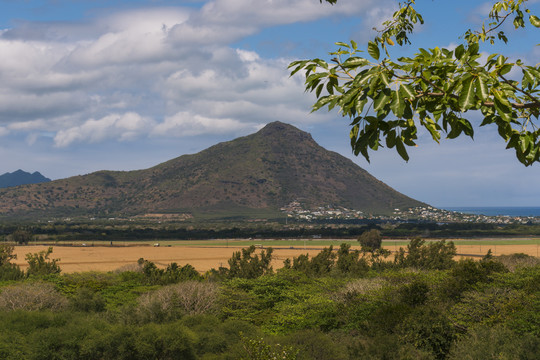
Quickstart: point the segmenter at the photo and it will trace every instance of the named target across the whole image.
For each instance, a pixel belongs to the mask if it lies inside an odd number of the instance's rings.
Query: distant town
[[[536,224],[540,223],[540,217],[528,216],[491,216],[476,214],[469,214],[441,209],[429,206],[409,208],[405,210],[395,209],[392,215],[375,215],[356,210],[338,206],[327,205],[319,207],[315,209],[307,209],[299,201],[294,201],[280,209],[288,218],[307,221],[326,220],[375,220],[399,222],[421,221],[424,222],[449,223],[479,223],[502,224]]]

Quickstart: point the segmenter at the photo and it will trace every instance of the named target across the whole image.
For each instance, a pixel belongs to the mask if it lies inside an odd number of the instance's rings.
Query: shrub
[[[356,298],[360,295],[362,295],[381,289],[385,285],[385,281],[380,278],[362,278],[347,283],[343,288],[338,291],[334,293],[332,297],[337,301],[344,302],[352,300]]]
[[[298,350],[298,356],[294,359],[303,360],[325,360],[329,359],[336,360],[348,359],[347,348],[340,341],[336,341],[329,335],[319,330],[311,329],[298,331],[287,335],[279,340],[282,344]]]
[[[29,232],[25,230],[21,229],[16,229],[11,235],[12,241],[22,245],[23,244],[28,244],[29,241],[32,240],[32,234]]]
[[[448,360],[476,359],[480,360],[513,359],[537,359],[540,352],[540,338],[531,335],[519,336],[503,326],[480,326],[473,329],[465,336],[455,343],[449,353]]]
[[[26,259],[29,265],[27,272],[28,276],[40,276],[52,274],[57,274],[62,271],[57,263],[60,259],[49,259],[50,254],[53,252],[53,248],[49,247],[47,250],[32,254],[26,254]]]
[[[397,328],[396,331],[401,341],[412,345],[417,349],[431,353],[438,359],[445,359],[446,356],[455,338],[455,332],[454,328],[442,310],[429,306],[424,306],[411,313],[401,323]]]
[[[256,247],[253,245],[248,248],[243,249],[240,251],[233,253],[233,256],[228,260],[229,270],[221,268],[227,277],[232,278],[238,277],[243,278],[256,278],[265,274],[269,274],[273,272],[271,264],[273,249],[269,248],[265,250],[262,250],[260,255],[255,254]]]
[[[105,310],[106,303],[101,294],[86,287],[82,287],[77,289],[71,301],[71,306],[74,310],[78,311],[87,312],[100,312]]]
[[[278,344],[272,346],[266,343],[263,338],[254,339],[252,338],[243,337],[242,341],[245,352],[245,355],[240,359],[245,360],[267,360],[272,359],[289,360],[293,360],[297,359],[298,350],[293,349],[292,347],[282,346]]]
[[[20,269],[18,265],[11,263],[11,260],[16,259],[16,254],[13,254],[14,247],[10,245],[4,244],[0,244],[0,281],[11,280],[16,280],[20,279],[24,276],[24,272]]]
[[[331,247],[325,248],[316,255],[310,259],[308,254],[302,254],[297,257],[293,257],[292,265],[288,258],[284,263],[286,269],[291,269],[302,272],[310,276],[321,276],[329,274],[334,269],[335,265],[336,253],[333,252],[333,246],[329,246]]]
[[[494,288],[490,287],[482,291],[474,290],[464,292],[460,302],[453,306],[450,312],[453,322],[462,329],[466,329],[481,324],[493,325],[511,319],[516,312],[528,305],[529,299],[524,292],[506,288]]]
[[[515,271],[517,268],[524,267],[531,267],[536,266],[540,264],[540,258],[531,256],[521,253],[517,253],[509,255],[502,255],[497,257],[496,260],[501,263],[507,268],[511,271]]]
[[[0,294],[0,309],[9,310],[38,310],[49,309],[55,311],[59,311],[65,309],[68,304],[68,300],[56,290],[52,284],[38,282],[36,283],[20,284],[3,288]]]
[[[356,275],[356,276],[364,274],[369,271],[369,267],[368,263],[364,257],[360,257],[360,252],[356,250],[355,252],[350,250],[351,244],[342,243],[338,251],[338,258],[336,262],[336,268],[338,272],[344,275]]]
[[[453,259],[456,254],[456,248],[453,242],[446,243],[445,240],[430,243],[426,245],[424,240],[415,237],[407,246],[407,252],[401,247],[395,258],[395,264],[401,267],[413,267],[423,269],[436,269],[441,270],[450,268],[455,263]]]
[[[188,281],[181,283],[167,286],[152,292],[142,295],[138,301],[138,310],[143,318],[143,320],[155,321],[159,322],[176,318],[184,314],[194,315],[195,314],[210,313],[214,311],[219,295],[219,288],[215,283],[207,282]]]
[[[188,360],[196,358],[194,347],[196,336],[179,322],[167,324],[146,324],[141,326],[119,325],[113,325],[98,332],[94,332],[85,338],[82,344],[79,358],[88,359],[141,360],[153,359],[174,360]]]
[[[10,265],[11,260],[15,259],[17,258],[16,254],[13,254],[14,248],[12,245],[4,244],[0,244],[0,266]]]
[[[462,259],[454,265],[450,272],[450,276],[446,283],[443,284],[440,289],[440,293],[441,297],[446,297],[452,299],[459,299],[459,298],[463,292],[472,289],[477,283],[486,283],[492,281],[492,274],[496,272],[507,271],[505,267],[498,266],[494,261],[475,261],[471,259]]]
[[[411,283],[406,285],[405,285],[399,289],[400,301],[408,305],[413,306],[417,306],[422,305],[426,302],[428,298],[429,286],[424,281],[416,280]]]
[[[178,266],[178,264],[174,262],[168,265],[166,269],[160,269],[153,262],[140,258],[138,261],[138,265],[147,283],[152,284],[161,284],[161,285],[177,283],[181,281],[192,280],[200,280],[202,278],[192,265],[188,264],[182,267]]]
[[[382,242],[382,238],[379,230],[375,229],[368,230],[370,231],[365,231],[359,236],[358,240],[361,246],[363,251],[372,251],[381,248]]]

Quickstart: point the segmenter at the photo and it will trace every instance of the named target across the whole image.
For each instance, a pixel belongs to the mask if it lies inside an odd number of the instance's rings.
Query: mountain
[[[317,144],[309,134],[290,125],[279,122],[273,122],[254,134],[218,144],[196,154],[181,156],[148,169],[133,171],[101,171],[40,184],[14,188],[0,189],[0,213],[35,212],[86,214],[106,213],[113,214],[139,215],[156,213],[223,214],[248,214],[254,216],[261,213],[278,214],[279,208],[293,201],[299,201],[307,208],[328,205],[338,206],[375,213],[387,213],[396,208],[407,208],[423,204],[396,191],[375,178],[348,159],[334,152],[328,151]]]
[[[40,172],[29,173],[19,169],[11,173],[5,173],[0,176],[0,188],[12,187],[21,185],[32,184],[47,182],[51,181],[51,179],[44,177]]]

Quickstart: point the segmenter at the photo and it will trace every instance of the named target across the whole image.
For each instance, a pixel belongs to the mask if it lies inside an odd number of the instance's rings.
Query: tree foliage
[[[379,230],[375,229],[370,229],[372,230],[366,231],[359,236],[358,240],[362,247],[363,251],[373,251],[381,248],[382,242],[382,238]]]
[[[0,266],[3,266],[10,265],[12,260],[17,258],[16,254],[13,254],[14,248],[12,245],[4,244],[0,244]]]
[[[395,257],[395,262],[398,267],[413,267],[423,269],[448,269],[454,265],[454,261],[453,259],[457,252],[456,248],[453,242],[451,241],[447,243],[445,240],[425,244],[425,240],[418,238],[411,240],[407,247],[406,251],[402,248],[400,248]]]
[[[49,257],[52,253],[54,248],[50,247],[45,251],[41,251],[37,253],[31,254],[33,253],[26,254],[25,258],[28,263],[28,268],[27,273],[30,277],[32,275],[41,276],[51,274],[57,274],[61,272],[61,268],[58,264],[59,259],[50,259]]]
[[[18,244],[28,244],[31,239],[32,241],[32,234],[26,230],[22,229],[18,229],[11,234],[12,240]]]
[[[232,257],[228,261],[229,267],[228,271],[225,271],[228,277],[255,278],[270,273],[273,271],[271,264],[273,249],[269,248],[261,251],[260,255],[255,254],[256,249],[254,245],[234,253]]]
[[[480,111],[483,118],[482,126],[491,125],[496,126],[508,149],[514,149],[518,160],[528,166],[540,160],[540,129],[537,124],[540,113],[540,64],[528,65],[518,59],[514,61],[502,54],[492,53],[485,58],[479,51],[488,52],[488,44],[508,40],[502,26],[511,21],[515,29],[532,26],[540,28],[540,19],[526,8],[527,0],[504,0],[494,3],[487,20],[479,30],[467,30],[462,37],[462,43],[452,49],[445,48],[419,49],[413,57],[392,58],[391,46],[412,44],[409,37],[418,25],[424,23],[423,17],[415,9],[415,0],[408,0],[401,3],[391,19],[383,23],[377,35],[367,46],[367,54],[353,41],[336,43],[339,49],[329,54],[333,57],[330,63],[321,59],[295,61],[290,64],[291,75],[303,70],[306,91],[315,92],[317,100],[313,107],[313,112],[327,106],[328,110],[338,108],[341,114],[351,120],[350,140],[354,155],[362,154],[369,162],[368,150],[376,150],[384,145],[395,149],[405,161],[409,159],[406,146],[415,146],[419,127],[425,128],[438,143],[443,135],[451,139],[464,135],[474,137],[474,130],[470,118],[471,112]],[[338,0],[324,0],[333,5]]]

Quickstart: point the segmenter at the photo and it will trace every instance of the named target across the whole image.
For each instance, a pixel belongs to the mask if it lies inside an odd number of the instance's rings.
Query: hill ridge
[[[119,213],[132,215],[152,213],[259,213],[263,212],[278,214],[281,207],[299,199],[309,208],[328,205],[335,205],[375,213],[389,213],[395,208],[407,208],[423,204],[398,192],[372,176],[349,159],[318,145],[309,134],[291,125],[277,121],[270,123],[255,133],[217,144],[195,154],[183,155],[144,170],[126,171],[100,171],[85,175],[58,180],[46,184],[28,185],[22,190],[0,190],[0,197],[4,200],[0,206],[0,213],[39,211],[70,211],[74,213]]]
[[[51,179],[47,178],[37,171],[30,173],[19,169],[13,172],[7,172],[1,175],[0,176],[0,188],[13,187],[23,185],[47,182],[51,181]]]

